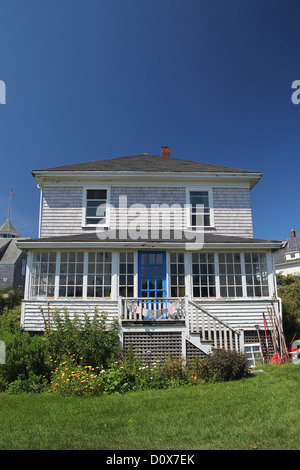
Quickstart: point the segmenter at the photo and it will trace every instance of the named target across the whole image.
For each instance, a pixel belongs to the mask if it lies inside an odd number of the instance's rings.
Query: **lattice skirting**
[[[137,356],[147,361],[151,361],[156,358],[160,358],[162,359],[167,357],[180,358],[182,357],[182,332],[124,332],[123,337],[123,349],[125,350],[131,347]]]

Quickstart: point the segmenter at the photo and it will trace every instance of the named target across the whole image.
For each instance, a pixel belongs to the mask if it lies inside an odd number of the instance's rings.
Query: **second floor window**
[[[107,189],[86,189],[86,214],[85,221],[86,225],[96,225],[99,223],[106,224],[107,220],[107,212],[106,208],[107,200]]]
[[[192,227],[197,227],[210,226],[211,224],[210,208],[209,201],[209,191],[190,191],[190,200],[191,210],[190,219],[190,223]]]

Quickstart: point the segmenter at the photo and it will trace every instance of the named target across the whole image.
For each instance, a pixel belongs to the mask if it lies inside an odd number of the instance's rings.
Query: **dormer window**
[[[293,260],[299,258],[300,256],[299,252],[294,252],[290,253],[287,253],[286,256],[286,260]]]
[[[102,225],[107,225],[107,213],[108,193],[108,189],[86,189],[85,215],[85,225],[96,225],[100,223]]]

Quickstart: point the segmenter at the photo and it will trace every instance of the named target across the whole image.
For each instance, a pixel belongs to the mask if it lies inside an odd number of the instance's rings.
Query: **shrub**
[[[20,325],[21,312],[21,308],[22,307],[18,306],[10,310],[6,307],[3,311],[2,315],[0,317],[0,335],[2,330],[3,331],[4,331],[13,333],[22,330],[21,323]]]
[[[13,382],[23,380],[28,382],[29,378],[32,382],[33,375],[37,377],[42,376],[49,377],[50,372],[50,368],[46,360],[46,353],[47,349],[43,337],[36,336],[32,337],[27,333],[22,331],[19,331],[14,333],[6,332],[1,332],[1,340],[4,341],[6,349],[6,364],[0,364],[0,369],[1,385],[2,389],[6,388]]]
[[[233,380],[237,380],[249,376],[249,367],[246,355],[239,353],[234,350],[225,350],[221,349],[215,351],[205,359],[205,366],[199,369],[199,376],[206,382],[224,382]]]
[[[21,302],[23,298],[23,293],[17,290],[11,289],[0,290],[0,315],[6,310],[10,310],[15,308],[16,306],[20,306]]]
[[[31,371],[29,371],[27,378],[26,378],[20,374],[16,380],[12,382],[7,385],[6,390],[7,392],[12,394],[23,393],[40,393],[47,390],[48,386],[48,383],[45,377],[36,375]]]
[[[112,355],[118,349],[118,330],[116,321],[109,328],[107,325],[107,315],[103,314],[99,316],[96,311],[92,321],[87,314],[81,320],[77,315],[72,320],[66,310],[62,315],[56,311],[53,315],[51,326],[46,323],[45,336],[47,338],[49,347],[49,354],[54,358],[58,358],[64,354],[70,353],[78,364],[95,366],[103,365],[105,368],[109,362]]]

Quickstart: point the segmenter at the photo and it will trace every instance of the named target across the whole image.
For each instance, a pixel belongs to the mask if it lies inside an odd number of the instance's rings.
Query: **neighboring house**
[[[20,236],[9,219],[8,218],[0,228],[0,290],[10,288],[23,291],[24,289],[25,280],[26,254],[17,247],[17,241]]]
[[[106,312],[110,321],[118,317],[120,345],[126,348],[132,345],[139,354],[150,358],[169,355],[188,357],[210,353],[213,348],[234,348],[253,356],[259,348],[257,325],[263,330],[263,313],[267,314],[267,306],[272,307],[280,317],[280,300],[277,295],[273,252],[281,246],[281,242],[253,238],[250,192],[262,176],[260,172],[171,158],[168,147],[163,147],[160,155],[143,154],[68,165],[36,170],[31,172],[41,191],[39,238],[19,241],[18,245],[28,254],[25,296],[22,307],[22,323],[26,331],[37,332],[44,329],[43,316],[57,309],[63,312],[66,308],[71,316]]]
[[[281,273],[284,275],[290,274],[300,276],[300,236],[297,237],[294,229],[292,229],[290,233],[290,238],[283,241],[283,246],[279,251],[275,253],[275,263],[276,273]]]

